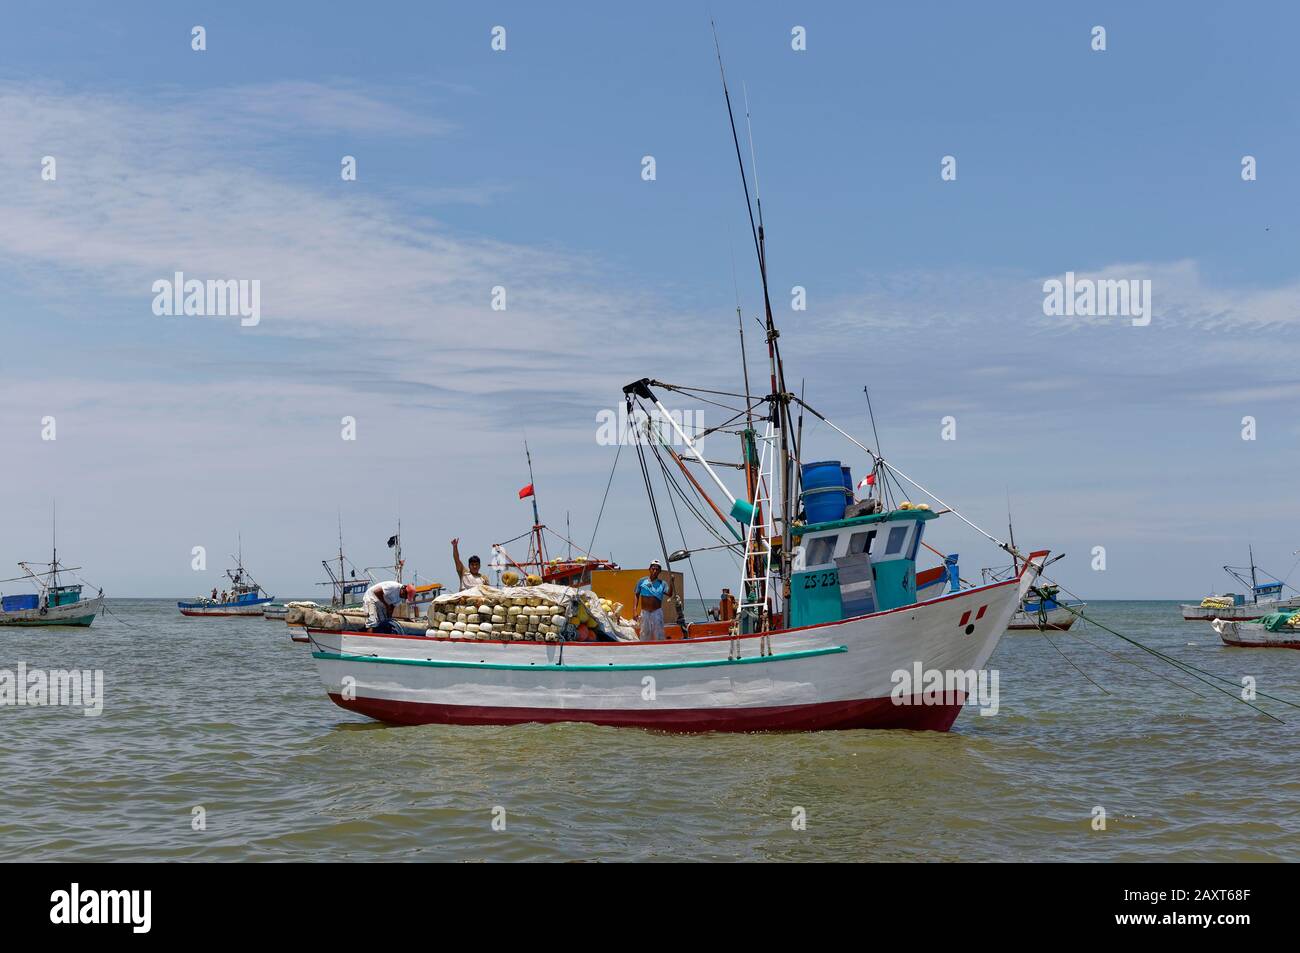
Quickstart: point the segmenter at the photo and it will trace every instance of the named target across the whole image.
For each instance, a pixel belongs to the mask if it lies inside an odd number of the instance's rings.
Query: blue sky
[[[767,224],[774,300],[791,384],[806,379],[809,400],[854,433],[868,435],[861,386],[871,384],[885,455],[979,522],[1001,532],[1010,493],[1020,541],[1070,553],[1058,576],[1090,597],[1192,597],[1228,583],[1217,568],[1255,545],[1261,564],[1284,575],[1300,545],[1297,469],[1300,107],[1290,42],[1300,18],[1286,3],[907,5],[686,4],[444,7],[430,4],[88,4],[7,8],[0,36],[0,317],[0,429],[10,450],[1,561],[38,557],[47,549],[49,500],[58,497],[62,549],[113,595],[188,595],[215,581],[188,568],[194,544],[224,555],[241,531],[250,566],[277,595],[307,594],[333,544],[338,510],[358,561],[374,564],[400,511],[411,564],[430,577],[446,576],[451,535],[479,553],[528,527],[522,440],[533,447],[544,519],[587,541],[614,456],[594,441],[596,413],[617,407],[622,383],[644,376],[725,388],[739,385],[732,259],[747,316],[760,299],[705,9],[717,18],[734,98],[748,89]],[[1149,327],[1044,316],[1042,281],[1068,272],[1152,280],[1155,314]],[[179,269],[191,276],[261,280],[263,321],[154,316],[150,283]],[[596,545],[630,566],[657,554],[643,490],[625,453]],[[936,546],[960,550],[968,573],[999,558],[948,518],[930,530]],[[808,454],[864,463],[826,431],[811,430]],[[735,580],[728,560],[698,560],[706,595]],[[358,158],[358,181],[340,180],[341,156]],[[41,156],[57,157],[58,180],[40,181]],[[1257,157],[1258,181],[1241,181],[1241,156]],[[1108,570],[1091,572],[1086,555],[1105,545]],[[808,311],[790,310],[791,286],[807,288]],[[339,439],[342,416],[358,419],[358,441]],[[940,181],[942,156],[957,157],[957,181]],[[507,311],[489,309],[492,286],[507,287]],[[792,26],[807,27],[808,50],[790,50]],[[43,416],[56,416],[58,440],[39,439]],[[190,50],[193,25],[207,28],[207,51]],[[490,29],[506,27],[507,51],[490,50]],[[1244,415],[1257,418],[1258,440],[1239,438]],[[957,440],[940,440],[942,417],[957,418]],[[1107,28],[1107,51],[1089,48],[1096,24]],[[640,179],[645,154],[656,157],[657,180]]]

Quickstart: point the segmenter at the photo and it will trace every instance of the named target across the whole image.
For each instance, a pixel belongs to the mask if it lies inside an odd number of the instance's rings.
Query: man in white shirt
[[[377,633],[397,633],[401,631],[392,620],[392,612],[402,601],[411,599],[414,595],[414,588],[408,584],[400,584],[395,581],[387,581],[378,583],[367,590],[363,599],[363,604],[367,613],[366,631]]]
[[[488,578],[480,572],[481,561],[477,555],[472,555],[468,561],[468,568],[461,560],[458,548],[459,538],[454,538],[451,542],[453,558],[461,590],[490,584]]]

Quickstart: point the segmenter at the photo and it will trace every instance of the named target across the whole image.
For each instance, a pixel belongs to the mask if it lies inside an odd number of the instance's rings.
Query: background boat
[[[1300,649],[1300,612],[1281,612],[1269,614],[1258,621],[1237,621],[1214,619],[1211,624],[1225,645],[1237,647],[1264,647]]]
[[[58,561],[56,536],[52,530],[52,560],[48,563],[36,563],[21,561],[17,563],[26,575],[2,582],[29,582],[37,588],[37,592],[2,596],[0,600],[0,625],[29,627],[42,626],[89,627],[103,607],[103,590],[99,590],[95,597],[82,599],[83,585],[62,583],[59,576],[74,573],[81,567],[65,567]],[[46,567],[38,572],[32,566]]]
[[[182,615],[192,617],[214,617],[263,616],[266,606],[274,601],[251,576],[242,563],[242,540],[237,554],[231,557],[235,562],[235,569],[226,569],[225,574],[231,583],[226,600],[203,598],[190,602],[178,601],[177,606]]]
[[[1206,597],[1199,605],[1181,605],[1182,618],[1187,621],[1211,621],[1218,619],[1233,621],[1254,621],[1272,613],[1287,610],[1300,610],[1300,594],[1289,598],[1284,598],[1284,588],[1295,589],[1282,580],[1258,568],[1253,559],[1253,548],[1249,548],[1250,565],[1245,567],[1223,566],[1224,571],[1248,588],[1248,596],[1237,593],[1217,594]],[[1269,581],[1259,582],[1259,575],[1267,576]]]

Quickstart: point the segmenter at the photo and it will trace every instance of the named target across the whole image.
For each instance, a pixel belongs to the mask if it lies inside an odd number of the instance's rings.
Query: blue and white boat
[[[235,616],[262,616],[266,606],[274,601],[274,597],[267,593],[254,579],[242,564],[242,545],[239,554],[234,557],[236,564],[234,569],[224,571],[231,584],[228,590],[217,598],[202,598],[192,601],[181,601],[177,603],[179,611],[186,616],[230,617]]]

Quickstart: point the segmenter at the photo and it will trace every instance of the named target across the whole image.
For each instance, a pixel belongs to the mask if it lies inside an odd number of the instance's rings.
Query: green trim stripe
[[[847,652],[847,647],[842,645],[832,647],[734,659],[721,659],[660,663],[591,665],[587,664],[560,665],[552,664],[518,664],[422,659],[408,659],[312,651],[313,658],[336,661],[359,662],[437,667],[519,671],[642,671],[752,664],[800,659]]]

